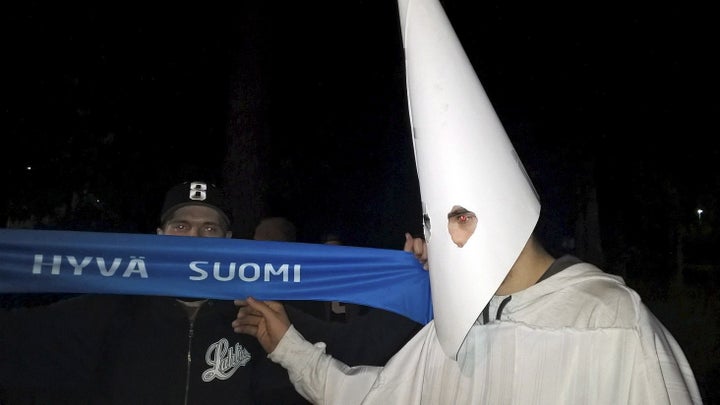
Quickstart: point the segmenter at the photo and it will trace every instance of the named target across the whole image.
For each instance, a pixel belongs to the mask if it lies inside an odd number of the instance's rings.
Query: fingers
[[[406,232],[405,235],[405,241],[404,245],[403,250],[407,252],[412,252],[414,243],[413,238],[411,234]]]
[[[260,315],[264,317],[270,315],[275,312],[268,304],[272,301],[263,302],[265,301],[259,301],[249,296],[246,300],[247,305],[253,310],[260,314]]]
[[[289,324],[289,321],[286,312],[282,303],[275,301],[262,301],[249,297],[244,300],[240,299],[234,300],[235,305],[239,307],[236,318],[232,323],[233,329],[237,332],[256,335],[258,327],[263,320],[268,319],[276,319]]]
[[[414,251],[416,257],[420,258],[425,257],[425,259],[427,255],[426,250],[426,245],[424,240],[420,238],[415,238],[413,241],[413,253]]]
[[[246,324],[238,323],[238,321],[232,321],[232,328],[235,333],[242,334],[246,334],[257,338],[259,329],[257,326],[248,325]]]
[[[235,300],[235,304],[239,306],[239,309],[236,318],[231,324],[234,332],[238,333],[242,333],[254,336],[268,353],[272,352],[290,327],[290,322],[285,311],[282,303],[275,301],[260,301],[249,297],[244,300]]]
[[[415,238],[409,233],[405,233],[405,242],[403,250],[408,252],[412,252],[414,254],[418,257],[424,253],[425,249],[425,243],[424,239],[420,238]]]
[[[252,313],[242,312],[237,315],[236,319],[232,321],[231,325],[234,332],[239,333],[247,334],[256,337],[258,336],[259,326],[263,319],[261,316]]]
[[[239,307],[238,311],[236,315],[236,319],[230,322],[234,332],[246,334],[256,337],[258,336],[258,326],[262,320],[262,313],[251,306],[248,300],[236,299],[238,300],[234,300],[234,304]]]
[[[428,267],[427,260],[428,262],[427,247],[426,242],[421,238],[415,238],[409,233],[405,233],[405,243],[403,249],[404,251],[413,253],[423,266],[427,271]]]
[[[251,315],[262,316],[265,314],[261,309],[274,312],[284,312],[284,307],[280,302],[274,301],[260,301],[249,296],[246,300],[238,299],[234,300],[234,304],[239,307],[238,312],[238,317]]]

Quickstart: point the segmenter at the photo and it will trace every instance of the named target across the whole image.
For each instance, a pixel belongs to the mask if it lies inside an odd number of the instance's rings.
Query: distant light
[[[30,166],[26,166],[26,170],[29,171],[33,170],[32,169],[32,167]]]
[[[702,215],[704,211],[702,210],[704,209],[697,209],[696,211],[698,218],[698,219],[701,224],[702,220]]]

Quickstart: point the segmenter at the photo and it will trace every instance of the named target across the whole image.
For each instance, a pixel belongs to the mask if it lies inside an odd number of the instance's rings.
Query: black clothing
[[[326,346],[326,352],[346,364],[352,366],[361,365],[382,366],[424,326],[406,317],[390,311],[371,307],[362,307],[361,313],[348,318],[345,322],[329,321],[308,314],[297,308],[292,301],[285,301],[285,308],[291,322],[300,333],[310,342],[324,342]]]
[[[85,295],[71,298],[46,306],[0,312],[0,404],[143,404],[308,404],[291,385],[286,371],[268,359],[264,350],[254,337],[234,333],[230,324],[238,311],[231,301],[209,301],[202,303],[193,321],[189,319],[185,306],[174,298],[164,297],[109,295]]]

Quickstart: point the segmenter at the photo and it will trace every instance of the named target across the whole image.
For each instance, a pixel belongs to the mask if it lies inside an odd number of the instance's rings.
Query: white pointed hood
[[[424,212],[425,237],[427,241],[435,325],[440,343],[446,355],[454,359],[470,328],[501,283],[532,233],[540,214],[540,204],[531,182],[465,53],[442,7],[437,0],[398,0],[399,13],[405,56],[408,99],[417,167]],[[478,219],[477,228],[462,249],[454,244],[448,232],[448,214],[454,206],[461,206],[475,213]]]

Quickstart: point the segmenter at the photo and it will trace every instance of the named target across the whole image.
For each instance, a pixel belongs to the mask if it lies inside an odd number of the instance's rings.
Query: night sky
[[[402,50],[396,6],[392,1],[318,1],[305,4],[160,5],[130,1],[117,5],[36,3],[15,4],[3,13],[4,65],[2,100],[5,147],[4,172],[12,190],[3,217],[16,215],[23,200],[75,190],[91,190],[119,220],[108,230],[153,232],[161,191],[187,174],[202,173],[221,181],[226,153],[233,78],[259,68],[264,90],[257,98],[269,106],[265,119],[273,150],[268,163],[280,185],[271,197],[272,214],[289,215],[298,225],[305,241],[315,241],[324,230],[340,230],[352,244],[397,247],[405,230],[420,233],[419,197],[407,117]],[[649,174],[680,184],[689,213],[699,204],[713,206],[718,180],[714,165],[717,160],[718,64],[713,55],[717,38],[710,11],[684,6],[554,6],[449,0],[442,3],[498,113],[540,193],[549,226],[561,239],[571,234],[577,177],[584,176],[596,185],[608,208],[644,211],[622,197],[636,192]],[[243,30],[251,17],[259,32]],[[621,214],[606,215],[608,221],[624,220]],[[249,42],[255,49],[253,55],[243,55]]]
[[[153,233],[165,189],[189,176],[228,182],[230,121],[240,111],[263,111],[254,124],[241,130],[261,134],[272,150],[263,157],[272,186],[266,197],[271,215],[287,215],[298,225],[301,242],[318,242],[324,231],[339,231],[349,245],[401,249],[405,230],[421,235],[420,200],[408,120],[401,37],[396,4],[391,0],[322,0],[307,2],[159,3],[130,0],[109,5],[95,2],[10,2],[0,14],[3,53],[1,83],[4,192],[0,202],[0,226],[10,219],[12,227]],[[499,2],[448,0],[441,2],[540,196],[543,207],[539,230],[553,253],[573,252],[575,237],[588,229],[586,213],[588,190],[596,193],[606,270],[626,277],[679,340],[706,389],[720,377],[718,331],[718,190],[720,186],[718,127],[720,86],[716,11],[691,3],[639,5],[617,4],[547,6],[543,3],[515,5]],[[22,222],[28,218],[59,215],[54,209],[75,194],[80,208],[71,223]],[[680,288],[673,280],[677,262],[687,264]]]

